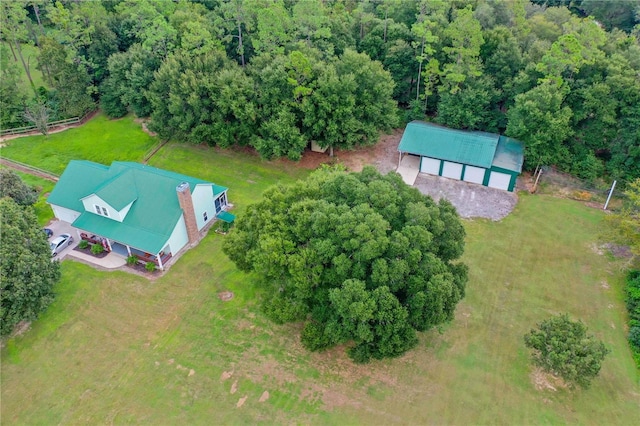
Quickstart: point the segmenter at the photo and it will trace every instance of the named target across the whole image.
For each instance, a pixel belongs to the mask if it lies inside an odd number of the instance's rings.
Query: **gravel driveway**
[[[431,196],[436,202],[441,198],[447,198],[456,208],[461,217],[466,218],[482,217],[497,221],[508,215],[513,209],[517,202],[517,196],[513,193],[466,182],[420,173],[414,185],[422,193]]]

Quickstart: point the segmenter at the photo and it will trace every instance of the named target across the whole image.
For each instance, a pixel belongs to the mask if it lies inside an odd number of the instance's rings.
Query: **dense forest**
[[[1,37],[0,126],[4,128],[81,115],[97,105],[112,118],[130,113],[150,119],[150,127],[164,138],[222,146],[249,145],[266,158],[285,156],[297,160],[311,140],[323,146],[346,148],[375,144],[379,133],[413,119],[424,119],[455,128],[505,133],[526,143],[526,166],[553,165],[587,180],[607,176],[627,181],[640,177],[640,24],[640,0],[623,1],[567,0],[231,0],[169,1],[129,0],[79,1],[18,0],[1,2]],[[25,88],[17,82],[35,66],[21,53],[28,44],[38,49],[37,65],[46,87]]]

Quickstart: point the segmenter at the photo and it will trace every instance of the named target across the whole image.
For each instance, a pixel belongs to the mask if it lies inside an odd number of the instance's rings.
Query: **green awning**
[[[222,211],[215,216],[224,222],[233,223],[236,217],[232,214],[225,211]]]

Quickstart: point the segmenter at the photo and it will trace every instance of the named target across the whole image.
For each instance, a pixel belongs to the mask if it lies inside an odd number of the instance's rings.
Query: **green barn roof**
[[[500,136],[493,161],[492,166],[498,167],[520,173],[522,171],[523,161],[523,145],[520,141],[504,136]]]
[[[115,162],[109,167],[87,161],[71,161],[48,198],[47,203],[67,208],[82,213],[73,224],[75,227],[107,237],[151,253],[156,253],[162,250],[182,213],[176,193],[176,187],[183,182],[189,182],[191,193],[197,185],[209,185],[214,193],[227,189],[197,178],[131,162]],[[119,211],[135,200],[122,223],[85,211],[82,198],[95,194]]]
[[[523,148],[521,142],[507,137],[485,132],[456,130],[420,121],[413,121],[407,125],[397,150],[402,152],[486,168],[497,167],[518,172],[521,172],[523,160]]]
[[[441,126],[419,121],[412,121],[406,127],[398,148],[399,151],[465,164],[487,168],[491,167],[498,141],[498,135],[479,132],[468,132],[460,130],[449,129]]]

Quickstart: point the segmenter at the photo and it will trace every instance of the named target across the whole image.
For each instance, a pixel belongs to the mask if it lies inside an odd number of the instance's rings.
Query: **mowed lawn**
[[[153,281],[122,272],[102,272],[72,261],[63,261],[63,278],[56,288],[58,299],[26,335],[8,341],[2,352],[2,424],[113,423],[182,424],[312,423],[321,424],[537,424],[544,423],[633,424],[640,422],[640,395],[638,376],[625,340],[621,263],[597,252],[596,240],[603,213],[576,202],[545,196],[521,196],[516,210],[501,222],[465,221],[468,233],[465,260],[471,268],[467,296],[459,305],[454,323],[421,335],[420,345],[402,358],[354,366],[341,348],[323,353],[308,353],[299,344],[300,325],[274,325],[260,313],[255,277],[239,272],[220,250],[225,237],[212,232],[195,248],[186,253],[163,278]],[[600,375],[589,390],[535,389],[522,336],[537,322],[558,311],[581,319],[613,351],[605,361]],[[290,182],[309,173],[284,162],[265,162],[247,154],[170,143],[153,158],[150,164],[201,177],[229,187],[229,200],[238,206],[238,215],[270,185]],[[217,294],[232,290],[235,298],[223,303]]]
[[[114,160],[125,161],[142,161],[146,153],[150,151],[159,141],[157,137],[152,137],[142,131],[139,124],[135,122],[131,115],[117,120],[111,120],[101,113],[82,126],[46,136],[41,135],[17,138],[6,141],[2,151],[2,156],[6,158],[24,163],[58,174],[62,173],[70,160],[88,160],[108,165]]]

